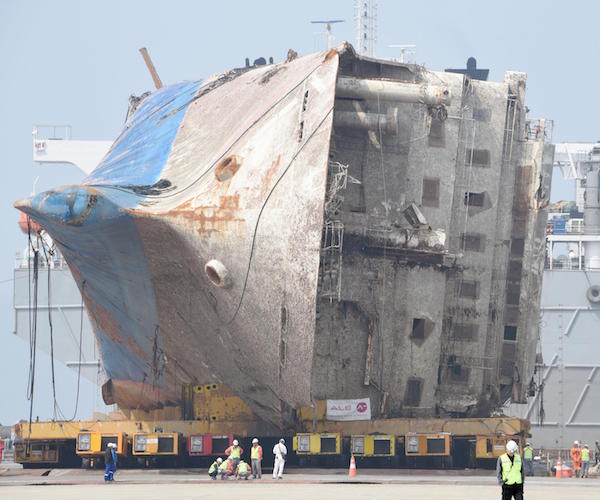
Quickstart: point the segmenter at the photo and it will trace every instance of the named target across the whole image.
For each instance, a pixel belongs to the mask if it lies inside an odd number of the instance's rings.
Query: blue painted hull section
[[[36,195],[24,210],[34,217],[53,237],[70,266],[84,298],[93,323],[107,378],[150,384],[154,387],[165,387],[165,381],[160,376],[164,365],[156,304],[144,251],[134,221],[127,209],[134,208],[159,181],[187,107],[193,100],[200,86],[200,82],[184,82],[162,88],[144,99],[102,162],[79,186],[71,186]]]
[[[16,203],[51,235],[67,260],[83,296],[94,329],[108,381],[103,387],[104,401],[132,409],[149,409],[181,403],[181,383],[222,383],[242,395],[258,416],[279,427],[291,408],[309,403],[316,299],[329,145],[333,121],[334,93],[338,64],[337,55],[315,54],[288,64],[227,73],[203,86],[198,81],[164,87],[143,100],[102,162],[80,185],[62,187]],[[211,278],[207,264],[212,260],[222,261],[228,270],[231,286],[222,286]],[[222,175],[231,154],[243,164],[230,178]],[[281,318],[290,314],[289,327]]]
[[[194,98],[200,86],[200,82],[185,82],[162,88],[144,99],[135,113],[131,121],[122,132],[107,155],[94,171],[84,180],[82,184],[95,185],[130,186],[138,188],[142,186],[152,187],[160,180],[162,171],[168,158],[174,140],[187,108]]]
[[[112,202],[99,190],[80,187],[68,187],[61,191],[38,195],[31,200],[31,206],[25,209],[51,234],[65,257],[82,292],[93,323],[99,348],[102,355],[104,368],[108,377],[139,382],[158,382],[148,368],[156,358],[159,365],[161,348],[155,300],[143,248],[132,217]]]

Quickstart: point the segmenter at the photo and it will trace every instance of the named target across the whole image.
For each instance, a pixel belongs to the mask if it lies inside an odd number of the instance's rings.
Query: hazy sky
[[[333,27],[337,41],[355,41],[354,0],[316,1],[125,1],[48,1],[0,0],[0,166],[4,174],[0,187],[0,218],[4,242],[0,249],[0,423],[7,424],[28,416],[26,393],[28,362],[28,345],[12,335],[13,287],[12,279],[15,252],[22,250],[26,242],[16,223],[19,214],[11,207],[14,200],[29,195],[35,178],[39,176],[38,191],[63,183],[75,182],[82,176],[72,166],[39,166],[32,163],[31,129],[34,124],[72,124],[74,139],[113,139],[118,134],[126,113],[128,96],[154,88],[138,50],[146,45],[164,84],[187,79],[199,79],[243,64],[245,57],[273,56],[276,62],[283,60],[289,47],[303,54],[322,48],[322,37],[314,37],[320,29],[309,20],[339,18],[347,22]],[[600,3],[585,1],[439,1],[415,2],[380,0],[377,56],[388,58],[397,54],[389,44],[417,44],[417,61],[432,69],[463,67],[468,56],[475,56],[480,67],[491,68],[490,80],[501,80],[506,70],[526,71],[528,75],[527,103],[532,117],[545,117],[555,120],[554,141],[596,141],[598,137],[600,62],[597,24],[600,17]],[[46,418],[52,415],[48,355],[39,354],[34,415]],[[57,367],[59,402],[66,415],[73,411],[75,374],[65,367]],[[83,380],[79,417],[89,417],[94,408],[94,387]],[[552,199],[569,197],[571,191],[563,185]]]

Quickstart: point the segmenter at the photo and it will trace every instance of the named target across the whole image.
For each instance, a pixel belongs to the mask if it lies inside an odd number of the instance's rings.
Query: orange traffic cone
[[[356,464],[354,456],[352,455],[351,457],[349,469],[349,477],[355,477],[357,474]]]
[[[562,462],[560,457],[559,455],[557,462],[555,470],[555,477],[557,478],[561,478],[563,477],[562,466]]]

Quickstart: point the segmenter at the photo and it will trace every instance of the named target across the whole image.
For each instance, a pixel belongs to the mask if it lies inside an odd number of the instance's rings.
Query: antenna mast
[[[399,49],[399,57],[391,59],[394,61],[401,63],[415,63],[414,58],[416,51],[416,45],[412,44],[393,44],[388,46],[391,48]]]
[[[356,14],[355,18],[357,25],[357,41],[356,48],[359,54],[371,57],[375,57],[375,52],[377,37],[377,0],[355,0],[355,4]]]
[[[313,24],[325,24],[326,26],[327,42],[327,50],[331,49],[333,37],[332,32],[332,24],[341,23],[345,20],[341,20],[337,19],[338,20],[315,20],[310,22]]]

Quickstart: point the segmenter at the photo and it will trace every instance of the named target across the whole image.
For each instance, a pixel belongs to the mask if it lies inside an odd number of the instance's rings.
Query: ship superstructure
[[[502,83],[475,81],[467,75],[428,71],[421,67],[357,56],[348,44],[337,49],[267,66],[232,71],[206,82],[187,82],[161,88],[135,104],[120,135],[100,164],[80,185],[58,188],[16,203],[50,234],[68,263],[89,312],[107,380],[103,388],[104,402],[132,409],[149,409],[181,405],[182,384],[221,383],[228,386],[274,429],[291,427],[295,409],[321,399],[370,398],[374,417],[488,415],[510,398],[523,402],[534,367],[545,238],[547,195],[550,185],[553,149],[549,142],[550,122],[528,120],[524,103],[526,75],[508,71]]]

